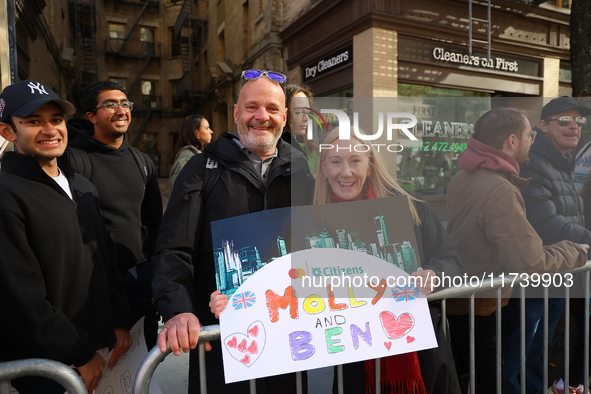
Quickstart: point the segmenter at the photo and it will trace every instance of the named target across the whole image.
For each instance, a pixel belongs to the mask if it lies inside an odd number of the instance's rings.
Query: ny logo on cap
[[[34,90],[36,90],[40,93],[38,94],[44,94],[49,95],[42,84],[38,82],[37,82],[36,86],[32,81],[30,82],[29,82],[27,86],[31,89],[31,94],[34,94]]]

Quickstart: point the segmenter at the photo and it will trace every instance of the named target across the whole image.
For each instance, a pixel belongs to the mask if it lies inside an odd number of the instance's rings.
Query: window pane
[[[112,38],[117,38],[121,39],[124,38],[124,26],[122,25],[114,24],[110,24],[109,27],[109,36]]]
[[[109,80],[118,83],[124,89],[126,89],[126,79],[114,78],[109,78]]]
[[[121,46],[123,42],[125,36],[124,31],[124,25],[116,24],[109,24],[109,50],[118,50]]]
[[[156,85],[156,81],[142,81],[141,84],[142,100],[142,104],[143,108],[157,108]]]
[[[155,55],[155,29],[142,27],[140,29],[141,53],[144,55]]]
[[[146,42],[154,42],[154,29],[147,28],[142,27],[140,30],[141,41]]]

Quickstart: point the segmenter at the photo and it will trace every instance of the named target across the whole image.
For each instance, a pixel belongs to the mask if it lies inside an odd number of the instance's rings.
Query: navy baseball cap
[[[28,80],[24,80],[5,87],[0,96],[0,122],[4,122],[9,116],[26,117],[30,115],[40,107],[49,102],[54,102],[59,105],[65,114],[74,114],[76,110],[75,106],[67,100],[61,98],[51,89],[36,81]]]
[[[543,107],[541,114],[541,120],[546,119],[555,114],[572,109],[576,109],[580,112],[582,116],[587,116],[591,115],[591,108],[586,107],[580,105],[578,101],[574,98],[566,96],[561,96],[563,97],[556,98],[552,100]]]

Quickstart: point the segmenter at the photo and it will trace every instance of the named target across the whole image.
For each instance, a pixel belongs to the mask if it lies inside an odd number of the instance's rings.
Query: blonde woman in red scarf
[[[431,278],[442,273],[449,276],[462,275],[462,268],[453,243],[430,207],[424,202],[410,195],[390,176],[382,159],[372,144],[361,141],[352,136],[350,140],[338,140],[339,132],[337,128],[327,135],[323,147],[332,146],[331,150],[322,148],[319,159],[314,200],[314,204],[325,204],[402,195],[407,196],[418,245],[422,270],[410,274],[424,277],[424,287],[420,289],[428,295],[431,291]],[[383,358],[380,361],[381,393],[388,394],[426,393],[433,394],[455,394],[461,392],[458,382],[450,346],[442,331],[441,306],[439,302],[431,302],[429,306],[438,342],[438,348]],[[375,359],[362,362],[344,365],[344,389],[346,394],[370,394],[376,392],[375,377]],[[364,145],[363,150],[368,152],[358,152],[354,149],[355,145]],[[336,383],[332,389],[336,393]]]

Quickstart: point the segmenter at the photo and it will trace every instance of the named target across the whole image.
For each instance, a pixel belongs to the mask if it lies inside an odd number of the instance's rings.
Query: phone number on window
[[[467,147],[467,143],[458,143],[438,142],[422,141],[420,144],[413,146],[412,151],[430,151],[453,152],[460,152],[464,151]]]

